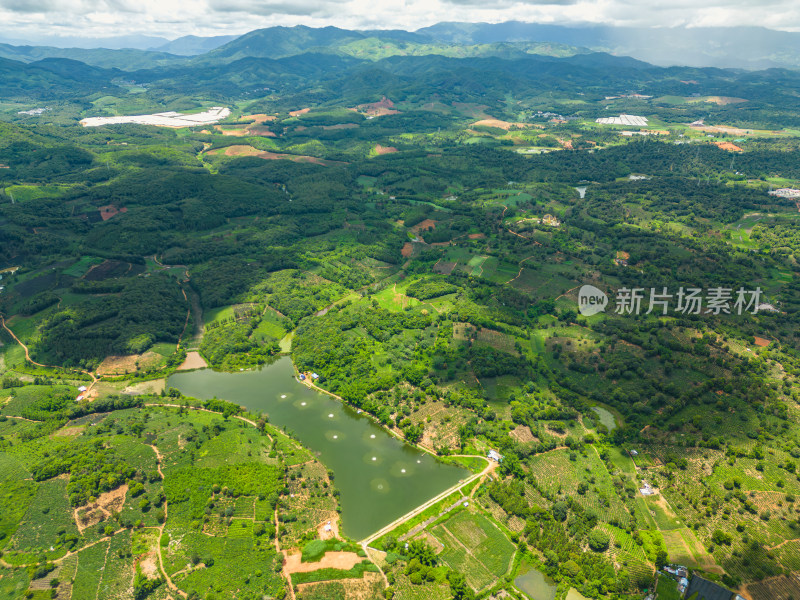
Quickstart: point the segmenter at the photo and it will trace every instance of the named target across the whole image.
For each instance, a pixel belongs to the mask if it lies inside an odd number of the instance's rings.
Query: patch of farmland
[[[92,266],[84,273],[83,278],[89,281],[101,281],[106,279],[120,277],[131,274],[137,274],[144,269],[143,265],[138,265],[139,269],[135,269],[132,263],[114,260],[109,259],[100,264]]]
[[[519,354],[515,347],[516,340],[510,335],[492,329],[480,328],[477,333],[477,346],[484,345],[518,356]]]
[[[427,402],[418,410],[412,413],[409,418],[415,424],[424,424],[423,443],[433,447],[443,446],[455,450],[460,446],[458,433],[459,427],[463,425],[469,420],[470,412],[465,409],[453,407],[446,407],[442,402]]]
[[[74,277],[80,277],[86,273],[88,269],[103,262],[102,258],[87,256],[83,256],[76,262],[66,269],[62,271],[63,274]]]
[[[753,600],[790,600],[794,598],[800,598],[800,583],[796,576],[789,576],[784,575],[767,579],[758,582],[749,584],[746,587],[747,591]]]
[[[262,151],[248,145],[234,145],[223,148],[209,151],[207,154],[212,155],[221,155],[233,157],[244,156],[253,156],[267,160],[290,160],[296,162],[309,163],[313,163],[326,166],[348,164],[343,162],[324,159],[312,156],[278,153],[267,151]]]
[[[78,566],[75,578],[73,584],[73,598],[97,598],[98,590],[109,547],[109,541],[103,541],[82,551],[78,555]]]
[[[486,260],[490,257],[486,256],[477,256],[470,259],[467,263],[469,267],[473,267],[470,274],[473,276],[479,276],[479,277],[483,275],[483,270],[482,266]]]
[[[632,581],[636,582],[640,581],[645,582],[651,581],[655,568],[648,559],[642,546],[638,545],[628,533],[616,527],[601,522],[599,528],[605,531],[613,540],[608,551],[618,568],[625,568],[631,576]]]
[[[716,564],[713,558],[706,550],[701,543],[690,529],[684,527],[682,528],[662,532],[663,537],[670,561],[678,564],[682,564],[692,568],[700,568],[704,569],[713,568]]]
[[[586,455],[577,454],[575,462],[569,459],[570,451],[566,449],[555,450],[533,457],[529,462],[530,472],[536,480],[542,494],[550,497],[568,495],[585,508],[591,508],[603,520],[609,521],[626,522],[628,513],[618,491],[613,485],[610,474],[594,449],[590,448]],[[578,486],[582,481],[587,488],[584,494],[578,493]]]
[[[350,579],[338,581],[328,581],[298,585],[298,600],[365,600],[382,597],[382,592],[384,584],[380,574],[367,572],[362,579]],[[424,589],[427,594],[434,586],[414,586],[409,583],[410,587]],[[435,593],[431,596],[424,596],[426,600],[434,600],[439,597]],[[405,598],[408,596],[401,596],[402,592],[399,588],[395,598]]]
[[[438,261],[433,267],[434,272],[447,275],[451,274],[454,269],[458,263],[456,262]]]
[[[107,356],[97,368],[98,375],[123,375],[136,372],[140,370],[147,370],[158,366],[163,360],[162,356],[152,351],[148,351],[142,354],[136,354],[124,356]]]
[[[394,600],[449,600],[453,597],[448,582],[426,583],[426,585],[415,585],[410,582],[407,576],[399,572],[396,577],[396,584],[393,586],[396,590]],[[339,600],[340,597],[329,597],[324,600]],[[300,600],[310,600],[305,597]],[[376,599],[381,596],[375,596]]]
[[[133,593],[134,564],[127,556],[131,551],[131,530],[126,530],[112,537],[98,589],[98,599],[120,600],[131,597]]]
[[[480,590],[491,584],[507,572],[514,553],[514,546],[498,528],[482,515],[460,510],[456,515],[433,528],[431,533],[446,547],[440,555],[441,559],[455,569],[465,573],[469,584],[476,590]]]
[[[73,517],[72,510],[69,505],[67,493],[67,480],[63,478],[54,478],[41,483],[13,539],[14,547],[21,549],[37,549],[47,550],[59,536],[61,531],[74,535],[78,534]]]

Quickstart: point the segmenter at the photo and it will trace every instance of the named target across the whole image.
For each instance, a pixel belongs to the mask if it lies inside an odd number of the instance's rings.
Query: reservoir
[[[326,467],[335,473],[334,485],[340,492],[342,527],[346,535],[357,540],[365,538],[471,474],[466,470],[441,463],[435,458],[393,437],[369,418],[328,395],[312,390],[296,380],[291,358],[281,357],[276,362],[261,369],[236,373],[217,372],[207,369],[175,374],[169,377],[167,385],[178,389],[185,395],[205,400],[215,397],[236,403],[251,411],[268,413],[271,425],[291,431],[301,443],[315,453]]]
[[[557,589],[556,583],[535,568],[531,567],[523,574],[518,576],[514,581],[514,585],[528,597],[532,600],[552,600],[556,597]]]

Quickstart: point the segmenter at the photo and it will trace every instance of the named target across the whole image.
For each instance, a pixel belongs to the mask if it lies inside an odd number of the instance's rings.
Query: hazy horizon
[[[407,0],[401,5],[360,0],[331,0],[287,2],[283,0],[192,0],[183,3],[148,0],[0,0],[0,19],[4,24],[0,34],[4,39],[32,41],[67,39],[98,39],[125,36],[150,36],[172,40],[189,35],[201,37],[239,35],[264,27],[304,25],[312,27],[334,26],[349,29],[401,29],[412,31],[443,22],[499,23],[508,21],[567,26],[712,27],[760,26],[781,31],[800,31],[800,5],[786,0],[712,0],[700,3],[683,0],[646,0],[642,2],[627,0],[546,0],[542,2],[517,2],[502,0],[489,8],[482,6],[475,0]]]

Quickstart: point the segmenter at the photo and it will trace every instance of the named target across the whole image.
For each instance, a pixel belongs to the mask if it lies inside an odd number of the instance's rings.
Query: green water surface
[[[342,527],[346,535],[357,540],[363,539],[468,476],[469,472],[460,468],[443,464],[435,458],[393,437],[366,416],[331,397],[308,388],[296,380],[292,362],[288,357],[283,357],[262,369],[235,373],[216,372],[209,369],[175,374],[169,377],[167,385],[178,389],[185,395],[203,399],[220,398],[269,415],[270,423],[280,428],[285,426],[304,445],[313,451],[335,475],[334,484],[340,492]]]

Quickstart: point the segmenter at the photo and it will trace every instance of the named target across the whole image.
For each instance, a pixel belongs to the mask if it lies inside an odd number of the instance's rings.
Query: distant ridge
[[[800,68],[800,33],[778,31],[760,27],[701,27],[697,28],[675,27],[671,28],[619,27],[600,25],[584,25],[566,26],[510,21],[496,24],[484,23],[445,22],[417,30],[416,33],[441,42],[464,44],[478,44],[527,41],[552,42],[588,48],[631,57],[661,66],[686,66],[760,69],[774,67]]]

